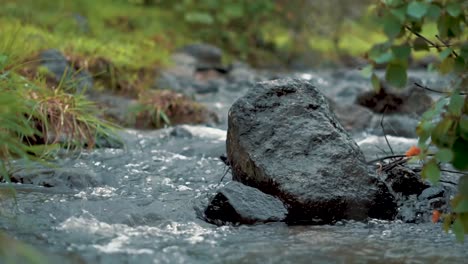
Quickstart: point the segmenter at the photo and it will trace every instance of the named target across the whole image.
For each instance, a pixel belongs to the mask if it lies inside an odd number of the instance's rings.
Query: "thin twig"
[[[391,155],[387,156],[376,159],[375,159],[367,162],[365,163],[369,165],[374,163],[376,162],[383,161],[389,159],[404,158],[407,156],[405,155]]]
[[[420,88],[436,93],[443,94],[450,94],[450,92],[448,92],[432,89],[415,82],[414,85],[415,85]],[[460,95],[467,95],[468,93],[463,92],[459,92]]]
[[[446,48],[449,48],[450,45],[451,44],[443,40],[437,35],[436,36],[436,37],[439,41],[443,43]],[[456,57],[458,57],[458,55],[455,50],[452,50],[452,54]]]
[[[419,37],[434,47],[439,51],[440,51],[440,45],[438,45],[433,42],[425,37],[419,33],[411,29],[409,26],[405,26],[405,28],[415,35]]]
[[[406,163],[409,159],[405,158],[400,158],[399,160],[395,161],[384,166],[383,165],[382,171],[388,172],[389,171],[399,165],[402,165]]]
[[[463,172],[450,170],[444,169],[440,169],[441,170],[439,171],[452,173],[464,175],[467,173]]]
[[[389,147],[390,150],[392,155],[395,155],[393,150],[387,138],[386,132],[383,124],[383,120],[385,115],[385,111],[386,111],[388,105],[385,105],[384,109],[383,110],[382,117],[380,121],[380,123],[382,130],[384,134],[384,137],[388,147]]]

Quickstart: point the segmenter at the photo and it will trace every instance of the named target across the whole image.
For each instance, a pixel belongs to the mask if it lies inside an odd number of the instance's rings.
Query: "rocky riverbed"
[[[218,75],[201,78],[199,74],[206,73],[206,68],[194,78],[191,70],[187,77],[168,72],[162,81],[171,82],[171,86],[192,96],[217,114],[219,122],[196,126],[184,125],[152,131],[145,131],[128,129],[120,132],[124,147],[103,148],[57,159],[53,167],[16,161],[12,169],[15,181],[16,199],[2,197],[0,227],[9,234],[38,248],[48,257],[50,263],[248,263],[257,262],[280,263],[366,263],[380,261],[395,263],[462,263],[468,256],[466,245],[456,243],[454,234],[442,232],[441,224],[430,222],[432,209],[444,209],[457,181],[456,175],[444,175],[444,186],[430,187],[409,172],[404,182],[393,179],[388,174],[385,179],[395,196],[398,211],[395,220],[370,219],[366,221],[341,220],[329,225],[299,225],[289,226],[282,222],[264,223],[252,225],[215,225],[205,221],[204,211],[217,191],[228,184],[232,177],[228,167],[219,157],[226,154],[227,113],[234,101],[244,95],[256,81],[272,79],[286,76],[257,72],[239,63],[227,74],[215,69]],[[382,114],[363,106],[365,93],[371,89],[368,81],[355,70],[328,71],[293,73],[286,75],[309,81],[327,97],[338,118],[364,153],[367,160],[388,154],[381,126]],[[384,115],[384,127],[388,128],[388,138],[395,152],[402,153],[416,142],[413,128],[419,109],[410,108]],[[427,73],[414,71],[411,77],[427,85],[436,85],[441,82]],[[397,187],[414,181],[416,186],[406,193]],[[415,100],[430,100],[418,95]],[[2,185],[3,194],[9,187]],[[424,103],[413,104],[418,107]]]

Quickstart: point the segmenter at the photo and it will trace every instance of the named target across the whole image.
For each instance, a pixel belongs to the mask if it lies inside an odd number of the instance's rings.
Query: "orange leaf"
[[[415,146],[411,146],[407,152],[405,153],[406,157],[410,157],[414,156],[419,155],[421,151],[420,148],[419,148]]]
[[[437,210],[433,210],[432,215],[432,221],[433,223],[437,223],[439,221],[441,213],[439,213],[441,212]]]

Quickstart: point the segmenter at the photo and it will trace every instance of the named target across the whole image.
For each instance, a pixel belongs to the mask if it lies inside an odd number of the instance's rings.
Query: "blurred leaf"
[[[452,222],[452,215],[449,214],[444,217],[443,226],[443,228],[445,232],[448,232],[451,226]]]
[[[463,242],[464,240],[464,230],[463,225],[460,219],[457,217],[452,226],[452,230],[456,237],[456,238],[459,242]]]
[[[404,5],[398,8],[394,8],[390,10],[390,13],[394,15],[401,23],[404,23],[406,18],[406,11],[407,7],[408,6]]]
[[[442,52],[440,52],[439,56],[441,60],[443,60],[449,56],[453,51],[453,49],[449,48],[444,49]]]
[[[402,29],[402,25],[398,18],[390,14],[388,14],[384,17],[383,24],[383,28],[384,32],[389,38],[393,38],[397,37],[400,33]]]
[[[405,86],[407,81],[407,66],[401,63],[394,63],[394,62],[387,65],[385,79],[386,77],[386,81],[390,83],[390,84],[400,88]]]
[[[392,49],[393,54],[398,58],[405,61],[406,60],[409,58],[411,52],[411,48],[408,43],[404,43],[404,44],[396,46],[393,46]]]
[[[446,163],[450,162],[453,158],[453,154],[451,149],[446,148],[442,148],[438,150],[435,156],[435,157],[438,161]]]
[[[431,136],[433,128],[436,126],[430,122],[423,121],[419,123],[416,129],[416,132],[419,137],[420,144],[421,143],[426,142],[427,139]]]
[[[468,43],[466,43],[462,45],[460,49],[460,56],[466,61],[468,61]]]
[[[468,155],[468,141],[463,139],[464,138],[458,138],[454,143],[452,149],[454,156],[452,163],[455,168],[462,171],[468,170],[468,161],[467,163]]]
[[[446,9],[449,15],[450,14],[452,17],[456,17],[460,15],[462,11],[462,9],[460,5],[460,3],[456,2],[451,2],[447,4]]]
[[[448,16],[444,14],[442,14],[439,18],[437,22],[437,26],[439,34],[441,38],[445,38],[448,36],[449,26]]]
[[[447,57],[447,58],[443,60],[440,64],[438,68],[440,73],[445,75],[451,73],[454,68],[455,64],[455,62],[453,58],[451,57]]]
[[[466,174],[461,177],[460,178],[458,184],[458,190],[461,195],[468,196],[468,174]]]
[[[407,14],[415,18],[419,19],[423,17],[427,12],[429,8],[429,4],[425,3],[426,2],[412,1],[408,6],[407,10]]]
[[[424,165],[424,166],[422,170],[422,175],[423,179],[425,179],[429,180],[432,184],[436,184],[439,182],[440,178],[440,171],[439,167],[434,159],[433,159]]]
[[[468,115],[462,115],[459,121],[460,135],[463,139],[468,140]]]
[[[393,58],[393,53],[391,51],[387,51],[376,58],[375,59],[374,61],[379,64],[383,64],[388,62],[392,60]]]
[[[384,3],[389,6],[391,7],[395,7],[400,5],[404,3],[404,0],[384,0]]]
[[[430,18],[435,20],[438,19],[441,13],[441,9],[438,5],[434,4],[431,4],[427,12],[427,16]]]
[[[373,65],[369,65],[365,66],[362,70],[361,68],[361,74],[366,78],[370,78],[372,76],[373,72]]]
[[[467,72],[468,68],[467,63],[466,63],[464,58],[460,56],[459,56],[455,58],[454,64],[454,68],[455,72],[462,73]]]
[[[432,131],[431,137],[433,144],[440,148],[446,147],[450,147],[451,146],[454,139],[451,135],[450,137],[449,131],[452,127],[454,123],[453,120],[449,119],[443,119],[438,123]]]
[[[464,103],[464,97],[461,95],[459,90],[454,90],[452,93],[448,107],[449,112],[453,114],[458,116],[462,114],[461,113]]]
[[[385,43],[380,43],[373,46],[370,50],[368,54],[370,59],[374,60],[378,57],[382,55],[380,54],[387,52],[391,46],[391,43],[389,42],[383,42]]]
[[[380,91],[381,87],[381,85],[380,80],[376,74],[372,74],[371,81],[373,87],[375,91]]]
[[[417,37],[413,42],[413,48],[417,51],[424,50],[429,51],[429,47],[427,42],[422,38],[421,37]]]
[[[454,212],[459,213],[464,213],[468,212],[468,199],[462,199],[457,205],[454,210]]]

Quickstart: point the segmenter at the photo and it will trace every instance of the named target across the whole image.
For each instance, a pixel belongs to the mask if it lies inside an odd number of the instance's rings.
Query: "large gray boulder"
[[[342,219],[364,220],[368,217],[387,219],[392,219],[396,213],[396,204],[386,185],[368,173],[363,154],[330,110],[327,101],[317,89],[305,80],[283,79],[258,83],[245,96],[241,98],[231,107],[228,118],[227,153],[229,162],[232,167],[233,179],[280,198],[288,207],[288,216],[286,221],[290,223],[330,223]]]

